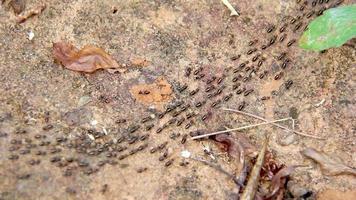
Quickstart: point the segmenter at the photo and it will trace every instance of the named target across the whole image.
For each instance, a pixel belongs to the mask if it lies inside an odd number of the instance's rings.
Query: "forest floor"
[[[201,130],[205,133],[215,131],[223,127],[235,127],[262,122],[245,116],[222,111],[222,107],[241,108],[245,111],[271,120],[291,117],[295,120],[296,130],[327,139],[323,140],[300,136],[268,125],[232,133],[243,135],[258,151],[266,134],[271,134],[268,148],[277,163],[288,166],[301,164],[309,167],[298,168],[290,177],[285,198],[330,199],[356,199],[356,178],[350,175],[326,176],[317,163],[301,155],[300,150],[310,147],[339,158],[347,165],[356,167],[355,61],[356,55],[354,40],[345,45],[322,53],[304,51],[298,47],[297,41],[308,22],[317,16],[305,17],[310,12],[319,10],[336,2],[332,0],[313,6],[310,0],[307,5],[287,0],[274,1],[260,0],[230,0],[231,4],[240,12],[240,16],[230,16],[229,11],[220,0],[150,0],[109,0],[103,1],[81,0],[27,0],[24,13],[41,5],[47,5],[43,12],[19,24],[12,8],[6,0],[0,8],[0,199],[165,199],[231,199],[236,185],[223,174],[204,164],[190,160],[186,166],[182,166],[181,151],[186,150],[197,156],[218,164],[230,172],[237,172],[236,160],[230,158],[215,141],[206,139],[197,141],[181,138],[195,130]],[[79,48],[89,45],[94,45],[103,49],[127,70],[121,73],[112,73],[102,70],[87,74],[71,71],[54,61],[52,54],[53,42],[68,42]],[[167,106],[180,101],[189,106],[176,117],[171,117],[170,113],[160,116]],[[206,80],[214,78],[214,91],[221,89],[221,93],[209,98],[206,91]],[[233,87],[238,83],[245,89],[240,96]],[[262,45],[270,42],[274,35],[278,37],[268,48],[261,50]],[[150,153],[151,148],[161,144],[167,144],[155,153]],[[152,93],[144,97],[140,93],[142,87]],[[242,62],[247,65],[236,74],[233,70],[240,67]],[[282,69],[283,60],[289,58],[287,67]],[[129,142],[133,135],[140,137],[138,141]],[[276,26],[270,34],[266,30],[272,25]],[[205,154],[203,149],[211,149],[212,155]],[[174,124],[181,119],[185,119],[181,126]],[[151,116],[148,122],[142,122],[143,117]],[[288,25],[285,31],[279,31],[284,24]],[[206,102],[201,107],[195,106],[198,102]],[[347,0],[342,4],[350,4],[353,0]],[[278,58],[282,53],[287,53],[282,59]],[[247,94],[245,90],[253,90],[252,94]],[[291,23],[291,18],[296,18],[296,23]],[[188,77],[188,67],[193,70]],[[179,91],[186,84],[187,90]],[[255,48],[251,55],[246,52]],[[29,40],[29,33],[35,36]],[[249,41],[257,41],[249,46]],[[290,128],[291,123],[283,123]],[[279,40],[285,34],[285,40]],[[231,93],[231,99],[225,100]],[[141,147],[139,152],[134,150]]]

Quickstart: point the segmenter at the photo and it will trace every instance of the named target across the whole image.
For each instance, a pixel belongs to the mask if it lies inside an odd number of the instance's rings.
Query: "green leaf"
[[[299,46],[304,49],[316,51],[321,51],[333,47],[338,47],[346,42],[356,36],[356,4],[347,6],[343,6],[326,10],[323,15],[318,17],[311,22],[308,27],[308,30],[304,32],[302,36],[299,41]]]

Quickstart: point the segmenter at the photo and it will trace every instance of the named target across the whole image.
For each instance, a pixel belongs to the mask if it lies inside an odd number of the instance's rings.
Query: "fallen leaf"
[[[319,51],[334,47],[339,47],[352,38],[356,37],[356,4],[351,4],[351,5],[336,7],[338,8],[332,8],[325,11],[322,16],[320,16],[313,20],[308,26],[308,28],[303,34],[299,41],[299,46],[304,49],[308,50]]]
[[[157,106],[157,109],[163,109],[163,105],[170,101],[172,98],[172,92],[173,94],[172,88],[168,81],[163,77],[159,77],[151,84],[141,84],[133,86],[130,90],[131,93],[134,98],[139,102],[143,104],[148,106],[152,105]]]
[[[269,199],[278,194],[279,191],[284,188],[284,186],[286,179],[297,167],[301,167],[301,165],[293,165],[295,166],[290,166],[282,169],[277,172],[278,173],[274,175],[272,179],[270,189],[271,187],[271,192],[263,199]]]
[[[303,154],[303,155],[315,161],[320,164],[321,169],[324,175],[335,175],[348,174],[356,176],[356,169],[348,166],[344,164],[341,160],[341,159],[336,156],[331,156],[323,152],[318,151],[312,148],[308,148],[300,152]]]
[[[75,71],[82,72],[91,73],[99,69],[119,69],[120,67],[118,63],[108,54],[104,50],[100,48],[89,45],[79,50],[71,44],[64,42],[58,42],[53,44],[53,57],[68,69]],[[126,70],[122,68],[120,72],[124,72]]]

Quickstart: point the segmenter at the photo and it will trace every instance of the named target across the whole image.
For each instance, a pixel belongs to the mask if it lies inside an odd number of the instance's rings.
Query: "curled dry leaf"
[[[344,164],[341,160],[341,159],[336,156],[331,156],[323,152],[318,151],[312,148],[307,148],[301,152],[303,155],[315,161],[320,164],[321,169],[324,175],[335,175],[348,174],[356,176],[356,169],[348,166]]]
[[[26,21],[28,19],[36,15],[39,15],[46,7],[46,5],[41,5],[37,7],[33,9],[32,9],[27,12],[23,14],[18,16],[16,20],[18,23],[22,23]]]
[[[279,191],[284,188],[284,186],[286,179],[297,167],[301,167],[303,165],[293,165],[295,166],[290,166],[282,169],[277,172],[278,173],[274,175],[272,179],[270,189],[271,187],[271,192],[263,199],[269,199],[278,194]]]
[[[169,102],[172,98],[172,92],[173,94],[172,88],[168,81],[163,77],[159,77],[151,84],[141,84],[133,86],[130,90],[130,92],[136,100],[143,104],[150,106],[151,105],[157,106],[158,109],[163,109],[163,105]]]
[[[79,50],[71,44],[64,42],[58,42],[53,44],[53,57],[68,69],[75,71],[82,72],[91,73],[99,69],[115,69],[120,68],[119,64],[108,54],[104,50],[100,48],[88,45],[83,48]],[[123,70],[119,72],[123,72],[126,70],[122,69]]]

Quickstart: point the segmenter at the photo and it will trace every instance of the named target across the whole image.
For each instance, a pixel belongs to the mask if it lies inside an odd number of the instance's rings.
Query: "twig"
[[[228,132],[241,130],[250,128],[259,126],[273,123],[278,122],[290,120],[290,118],[283,118],[285,119],[281,119],[270,121],[265,122],[256,124],[248,125],[236,128],[229,129],[221,131],[210,133],[193,137],[190,138],[193,140],[198,139],[215,135]]]
[[[265,142],[264,140],[263,146],[258,156],[255,164],[252,170],[246,186],[241,196],[241,200],[254,200],[255,198],[256,193],[259,181],[260,176],[260,172],[263,164],[268,144],[268,137],[266,137]]]
[[[309,137],[316,139],[324,140],[325,138],[320,137],[304,133],[294,130],[292,130],[286,127],[273,122],[272,124],[280,128],[288,131],[293,132],[297,134],[302,136]],[[259,119],[263,121],[268,122],[268,120],[259,116],[249,113],[233,109],[227,108],[221,108],[226,111],[230,111],[246,115],[254,118]]]
[[[239,16],[239,14],[233,7],[228,0],[222,0],[222,1],[226,7],[230,10],[231,13],[230,16]]]
[[[202,162],[202,163],[207,165],[226,175],[230,178],[238,185],[242,187],[243,187],[243,183],[240,182],[239,179],[235,178],[237,177],[233,175],[225,170],[220,166],[207,161],[200,158],[198,158],[190,157],[190,159],[197,161]]]

